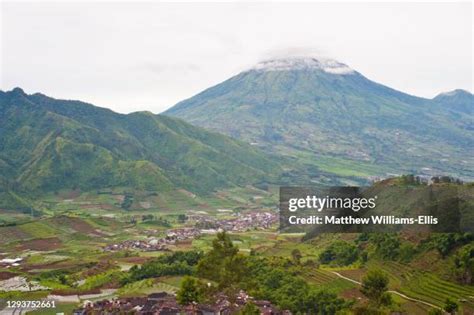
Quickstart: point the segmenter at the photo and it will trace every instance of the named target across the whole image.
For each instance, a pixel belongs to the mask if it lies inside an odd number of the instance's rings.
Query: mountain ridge
[[[474,146],[472,130],[474,120],[470,112],[464,106],[454,105],[450,109],[440,106],[442,102],[410,95],[372,81],[353,69],[341,74],[324,71],[324,63],[311,59],[304,61],[302,66],[297,59],[295,68],[288,67],[285,61],[266,61],[278,66],[270,66],[271,71],[262,71],[259,66],[246,70],[175,105],[162,114],[181,118],[192,124],[225,134],[247,142],[257,144],[268,152],[290,156],[315,155],[329,160],[334,157],[348,161],[367,164],[367,168],[378,168],[382,170],[367,172],[366,176],[384,176],[390,173],[429,173],[433,175],[444,174],[473,179],[474,160],[468,158],[474,154],[469,148]],[[342,63],[330,61],[336,67],[349,67]],[[438,162],[446,159],[453,161],[448,165]],[[311,164],[322,165],[317,161],[305,161]],[[468,166],[463,165],[466,157]]]
[[[79,188],[85,190],[119,186],[152,191],[162,191],[177,188],[183,188],[198,193],[206,194],[220,188],[256,183],[269,179],[280,171],[279,164],[252,146],[190,125],[179,119],[143,112],[120,114],[107,109],[76,101],[54,99],[38,93],[29,95],[18,88],[8,92],[0,91],[0,131],[2,135],[0,142],[0,177],[4,191],[43,192]]]

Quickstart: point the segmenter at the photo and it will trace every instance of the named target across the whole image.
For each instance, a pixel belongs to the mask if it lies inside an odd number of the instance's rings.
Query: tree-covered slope
[[[279,165],[251,146],[218,134],[192,126],[178,119],[142,112],[125,115],[77,101],[57,100],[40,94],[28,95],[18,88],[8,92],[0,92],[0,178],[4,191],[41,192],[77,188],[85,190],[107,187],[128,187],[134,189],[161,191],[179,187],[199,193],[208,193],[218,188],[267,181],[280,172]]]
[[[324,171],[345,174],[336,165],[350,169],[352,164],[364,170],[361,175],[386,175],[390,173],[447,174],[472,179],[474,175],[474,142],[472,94],[466,92],[441,96],[431,100],[411,96],[371,81],[356,71],[336,61],[307,58],[292,58],[264,62],[192,97],[179,103],[164,113],[181,118],[195,125],[218,131],[261,147],[269,151],[302,158],[307,162],[314,163]]]

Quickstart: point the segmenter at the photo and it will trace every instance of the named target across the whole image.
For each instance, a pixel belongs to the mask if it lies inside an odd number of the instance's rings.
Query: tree
[[[64,285],[67,285],[68,281],[65,275],[63,274],[61,274],[58,278],[59,282]]]
[[[410,243],[405,243],[401,245],[399,249],[399,257],[400,261],[407,263],[411,261],[416,252],[416,250],[414,246]]]
[[[146,214],[148,215],[142,215],[142,221],[152,221],[154,218],[155,217],[151,214]]]
[[[430,309],[430,312],[429,310],[428,315],[443,315],[443,311],[442,310],[437,308],[432,308],[434,309]]]
[[[192,303],[200,303],[202,296],[199,287],[198,281],[194,278],[187,276],[183,278],[180,288],[177,293],[176,299],[180,305],[188,305]]]
[[[127,276],[122,280],[122,284],[125,284],[144,279],[163,276],[184,275],[190,275],[194,273],[194,267],[202,256],[202,253],[198,251],[189,251],[185,252],[177,251],[170,254],[161,256],[146,262],[139,267],[135,266],[130,269]]]
[[[376,252],[381,258],[391,260],[395,260],[399,256],[399,252],[401,243],[397,235],[388,233],[377,233],[371,236],[372,241],[376,246]]]
[[[349,306],[344,300],[338,297],[335,293],[321,290],[311,289],[307,294],[305,298],[305,313],[312,314],[335,314],[339,311]]]
[[[464,284],[470,284],[473,282],[474,264],[474,247],[472,244],[461,249],[456,255],[454,261],[454,272],[459,281]]]
[[[251,302],[249,302],[245,304],[245,305],[239,313],[239,315],[260,315],[260,311],[258,307],[253,303]]]
[[[430,236],[430,242],[434,248],[438,250],[444,259],[455,247],[466,244],[472,241],[474,238],[472,233],[438,233]]]
[[[225,261],[234,256],[238,254],[238,248],[234,246],[228,235],[224,232],[218,233],[212,243],[212,250],[205,255],[199,262],[197,270],[199,275],[204,278],[219,281],[222,269]]]
[[[360,291],[374,304],[378,306],[385,305],[390,305],[391,301],[390,295],[387,293],[388,289],[389,279],[387,275],[381,270],[373,269],[375,270],[369,270],[365,277],[363,278],[362,283],[362,287]]]
[[[300,264],[301,258],[302,258],[302,254],[301,254],[300,250],[295,248],[296,249],[293,249],[291,253],[293,260],[296,264]]]
[[[232,256],[238,253],[238,248],[234,246],[230,238],[226,232],[225,231],[223,232],[217,233],[216,237],[217,238],[213,240],[212,245],[213,248],[211,252],[212,252],[218,256],[218,257],[223,258]]]
[[[268,257],[254,256],[252,257],[247,257],[247,264],[248,270],[247,275],[240,285],[244,290],[252,296],[260,300],[269,300],[280,309],[289,310],[294,314],[322,314],[326,315],[331,314],[338,314],[338,312],[350,306],[344,299],[338,298],[336,294],[323,291],[305,281],[301,266],[294,266],[290,259],[283,257]]]
[[[125,194],[125,196],[123,202],[121,204],[121,208],[125,209],[126,210],[130,210],[131,207],[133,203],[134,197],[133,199],[133,195],[129,194]]]
[[[219,276],[218,287],[222,289],[228,287],[233,284],[237,284],[241,283],[243,279],[247,276],[248,270],[247,264],[246,257],[240,254],[237,254],[232,256],[224,258],[221,270],[219,270]],[[235,289],[238,291],[238,288]]]
[[[229,236],[224,232],[217,234],[212,244],[212,248],[199,262],[197,268],[198,275],[204,278],[216,281],[218,289],[226,293],[229,298],[233,297],[242,287],[249,273],[247,261],[247,257],[238,253],[238,247],[234,246]]]
[[[184,214],[179,214],[177,218],[177,219],[179,223],[183,223],[187,220],[187,216]]]
[[[458,309],[458,304],[454,301],[449,298],[447,298],[444,306],[444,310],[450,314],[455,314]]]
[[[358,257],[358,250],[356,246],[344,241],[336,241],[323,251],[319,256],[319,261],[323,264],[329,264],[337,266],[344,266],[349,265],[356,261]]]

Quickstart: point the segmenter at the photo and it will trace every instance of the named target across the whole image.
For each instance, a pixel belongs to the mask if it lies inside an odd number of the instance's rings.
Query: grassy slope
[[[458,99],[444,97],[433,100],[417,98],[391,89],[373,82],[357,73],[345,76],[328,74],[321,71],[302,70],[298,71],[250,71],[244,72],[179,103],[165,113],[182,118],[196,125],[219,131],[236,138],[255,143],[269,151],[294,157],[299,153],[322,156],[324,160],[336,161],[336,165],[315,162],[310,164],[341,177],[353,176],[382,175],[389,173],[422,172],[421,168],[428,167],[434,173],[444,173],[474,179],[472,153],[473,142],[472,111],[466,110],[471,104],[464,100],[463,106],[457,106]]]
[[[122,115],[81,102],[56,100],[39,94],[27,95],[18,89],[0,95],[1,128],[2,136],[0,143],[0,191],[25,190],[36,192],[52,191],[67,188],[79,188],[86,190],[108,187],[128,187],[139,190],[166,191],[179,187],[203,194],[209,193],[217,188],[248,184],[268,180],[279,173],[279,167],[277,163],[252,147],[218,134],[208,132],[179,120],[143,112]],[[14,203],[14,198],[8,198]]]

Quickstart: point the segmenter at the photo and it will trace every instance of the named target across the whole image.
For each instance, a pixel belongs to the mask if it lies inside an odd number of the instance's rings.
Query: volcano
[[[474,179],[474,120],[472,94],[466,91],[444,93],[433,99],[429,99],[413,96],[372,81],[342,62],[325,58],[294,57],[289,58],[266,60],[233,77],[173,106],[163,114],[181,118],[192,124],[222,133],[260,147],[273,154],[281,155],[335,176],[365,178],[407,173],[431,175],[447,175],[468,179]]]

